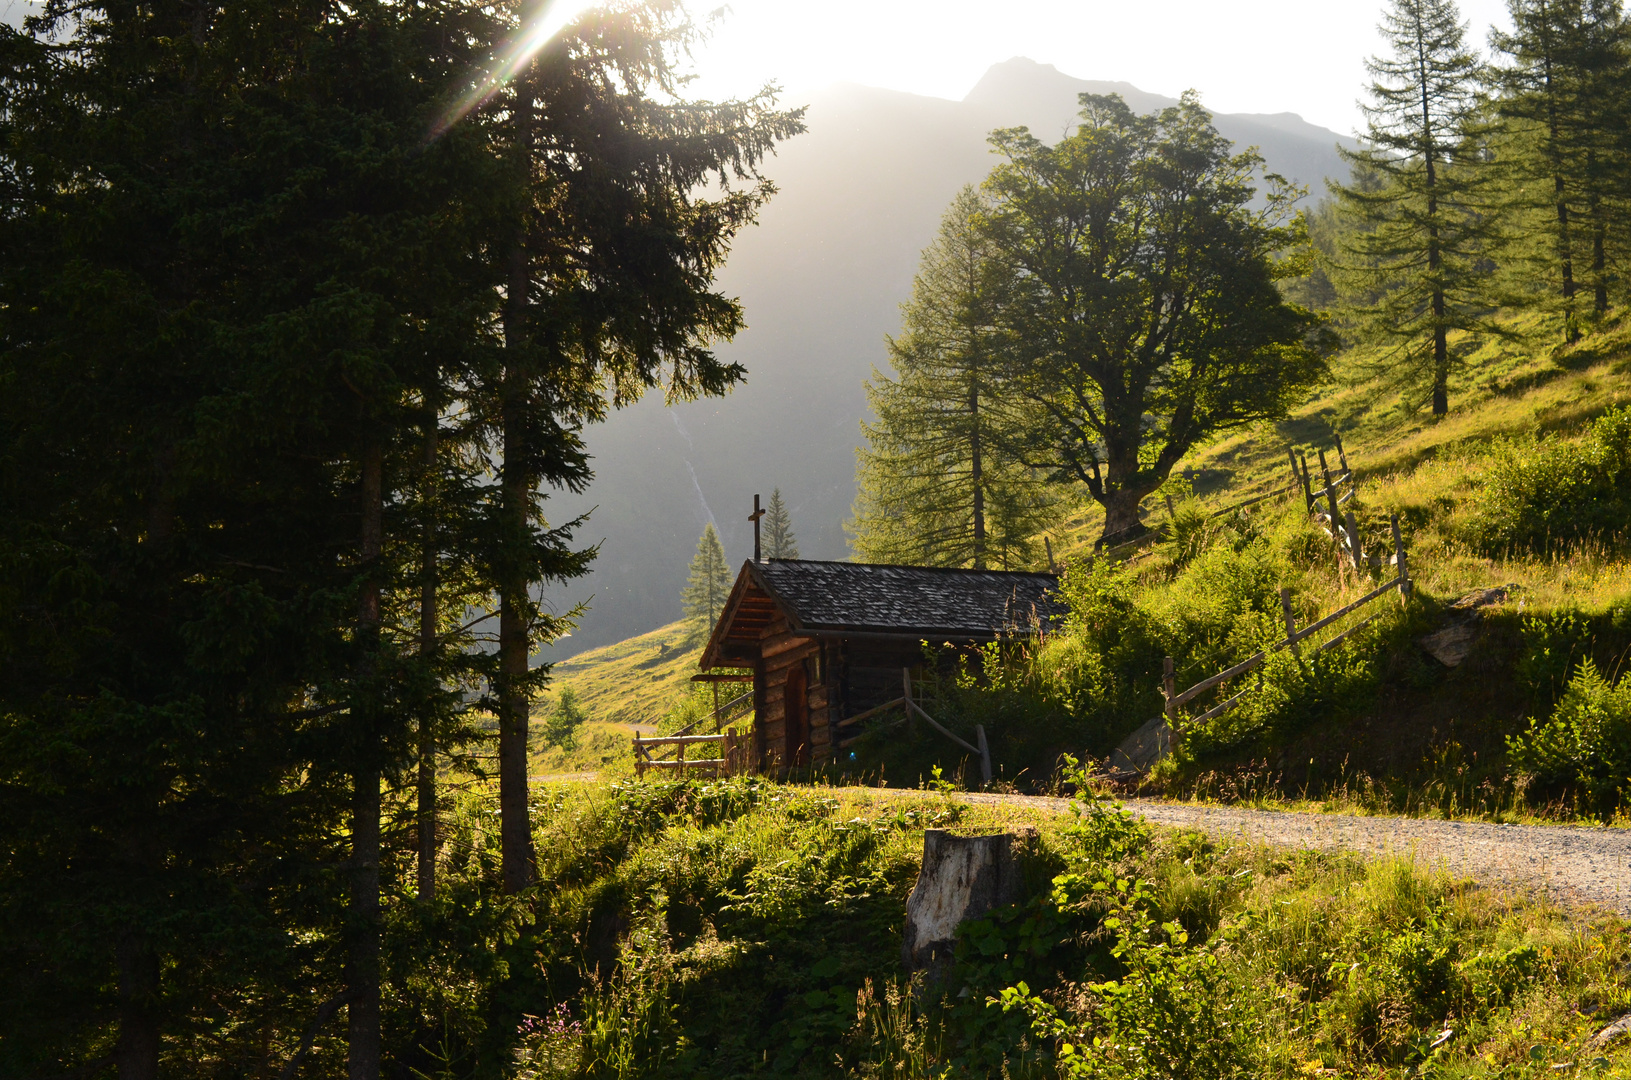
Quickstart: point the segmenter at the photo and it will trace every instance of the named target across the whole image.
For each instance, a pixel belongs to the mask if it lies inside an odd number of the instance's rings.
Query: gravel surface
[[[1369,817],[1245,809],[1132,799],[1123,802],[1124,807],[1157,824],[1201,830],[1216,835],[1299,849],[1346,850],[1368,855],[1395,855],[1495,884],[1542,891],[1559,902],[1600,906],[1631,918],[1631,830],[1562,826],[1508,825],[1393,817]],[[1007,804],[1061,814],[1068,809],[1069,799],[1012,795],[961,793],[953,797],[974,804]],[[545,782],[593,780],[595,773],[570,773],[532,779]],[[869,790],[878,797],[920,796],[921,790],[884,788]]]
[[[1564,903],[1597,905],[1631,917],[1631,830],[1558,826],[1506,825],[1392,817],[1368,817],[1273,811],[1128,800],[1123,805],[1150,821],[1285,847],[1350,851],[1371,855],[1396,855],[1455,873],[1523,889],[1537,889]],[[957,796],[971,803],[996,802],[1064,812],[1070,800],[1037,797],[968,794]]]

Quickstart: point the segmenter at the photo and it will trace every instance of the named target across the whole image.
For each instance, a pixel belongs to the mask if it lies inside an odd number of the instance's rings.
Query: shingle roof
[[[902,635],[932,639],[987,639],[1049,621],[1065,613],[1057,594],[1057,578],[1054,574],[864,564],[807,560],[775,560],[751,566],[800,629],[810,632]]]

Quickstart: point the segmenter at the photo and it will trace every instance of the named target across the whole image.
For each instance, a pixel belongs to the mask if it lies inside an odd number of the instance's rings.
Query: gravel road
[[[1149,821],[1280,846],[1306,849],[1345,850],[1372,855],[1397,855],[1479,879],[1516,887],[1538,889],[1564,903],[1596,905],[1631,917],[1631,830],[1556,826],[1505,825],[1391,817],[1367,817],[1272,811],[1128,800],[1123,805]],[[956,796],[971,803],[998,802],[1064,812],[1069,800],[1037,797],[969,794]]]
[[[1525,889],[1537,889],[1566,904],[1599,906],[1631,918],[1631,829],[1492,824],[1392,817],[1367,817],[1243,809],[1131,799],[1122,805],[1152,822],[1290,848],[1351,851],[1369,855],[1396,855],[1485,881]],[[1011,795],[963,793],[953,796],[972,804],[1007,804],[1058,813],[1068,810],[1068,799]],[[879,798],[922,795],[918,790],[885,788],[868,790]],[[534,778],[541,781],[594,779],[593,772]]]

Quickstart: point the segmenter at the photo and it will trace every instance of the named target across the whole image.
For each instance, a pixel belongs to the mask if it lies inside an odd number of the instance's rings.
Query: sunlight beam
[[[482,105],[513,79],[552,38],[592,6],[597,0],[544,0],[543,4],[517,36],[494,54],[473,86],[456,100],[435,122],[428,138],[432,141],[444,134],[471,112]]]

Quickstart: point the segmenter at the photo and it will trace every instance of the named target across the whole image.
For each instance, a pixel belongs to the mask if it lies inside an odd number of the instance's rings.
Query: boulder
[[[1145,772],[1171,750],[1172,734],[1164,716],[1158,716],[1143,725],[1129,736],[1112,752],[1108,764],[1110,769],[1120,772]]]
[[[1457,667],[1466,659],[1482,633],[1482,618],[1485,608],[1504,602],[1518,586],[1511,584],[1476,590],[1448,605],[1448,622],[1441,629],[1417,639],[1417,643],[1438,661],[1448,667]]]

